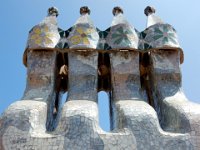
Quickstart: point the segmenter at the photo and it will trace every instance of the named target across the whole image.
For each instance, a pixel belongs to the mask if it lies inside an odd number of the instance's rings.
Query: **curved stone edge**
[[[5,147],[6,150],[10,148],[6,148],[6,147],[10,145],[6,145],[5,141],[5,138],[7,138],[6,142],[7,141],[11,141],[11,138],[16,138],[14,137],[18,135],[12,130],[9,129],[12,128],[22,131],[27,133],[26,134],[34,132],[38,132],[43,133],[46,131],[47,105],[45,102],[34,101],[28,100],[24,100],[22,101],[18,101],[10,105],[6,111],[5,111],[0,119],[1,124],[0,125],[0,147],[3,150]],[[12,145],[12,144],[13,143],[9,144]]]
[[[189,134],[177,134],[163,131],[160,126],[159,123],[156,112],[155,111],[150,105],[145,102],[141,101],[125,100],[127,101],[120,101],[116,102],[115,107],[116,112],[119,124],[121,124],[122,125],[118,127],[120,128],[126,128],[131,129],[131,130],[136,138],[138,150],[149,149],[153,149],[158,150],[163,149],[159,146],[163,145],[161,146],[166,150],[170,150],[180,148],[185,149],[183,150],[188,149],[188,150],[192,148],[191,142]]]
[[[124,129],[108,133],[104,131],[99,127],[98,120],[98,108],[96,103],[92,101],[70,101],[65,104],[62,111],[62,115],[60,123],[57,129],[53,132],[46,132],[45,128],[46,118],[47,104],[43,102],[32,101],[28,100],[19,101],[11,105],[5,112],[3,116],[10,116],[11,120],[18,121],[12,125],[6,126],[2,132],[1,130],[1,139],[0,143],[2,143],[2,149],[8,150],[12,150],[16,148],[25,149],[39,149],[48,150],[54,148],[59,150],[68,149],[75,149],[86,150],[90,149],[94,150],[99,149],[123,149],[132,150],[136,149],[136,141],[134,135],[128,129]],[[27,130],[24,130],[23,124],[24,120],[29,123],[27,126]],[[23,116],[25,113],[26,118],[18,116]],[[43,119],[42,115],[46,115]]]
[[[136,143],[134,135],[129,131],[131,130],[117,130],[109,133],[102,130],[99,125],[98,116],[98,108],[97,103],[93,101],[83,100],[72,100],[74,101],[69,101],[64,105],[62,113],[57,130],[55,131],[59,134],[64,133],[66,138],[70,140],[70,143],[66,144],[65,142],[65,147],[70,146],[68,147],[73,147],[73,143],[78,143],[78,141],[82,148],[83,147],[88,147],[85,149],[109,149],[113,148],[120,149],[136,149]],[[84,144],[87,143],[87,145]]]
[[[179,147],[177,144],[181,145],[179,146],[187,145],[186,149],[189,148],[190,142],[188,134],[176,134],[164,132],[159,126],[158,120],[155,111],[149,105],[144,102],[140,101],[122,101],[115,103],[121,111],[117,111],[122,113],[120,117],[124,117],[123,123],[123,127],[131,129],[133,133],[136,137],[138,149],[142,149],[146,146],[151,147],[155,149],[159,149],[159,145],[152,145],[153,141],[148,139],[155,138],[155,143],[160,144],[161,139],[164,146],[170,144],[171,147],[165,149],[172,149],[174,146]],[[113,146],[120,146],[127,149],[131,149],[137,144],[133,144],[128,148],[127,143],[128,145],[127,138],[133,142],[134,142],[134,137],[129,130],[121,132],[116,132],[117,130],[112,133],[107,133],[103,131],[98,127],[98,123],[96,122],[97,116],[97,106],[94,102],[82,101],[69,101],[67,107],[63,109],[63,112],[67,111],[71,111],[71,115],[75,118],[71,119],[69,113],[65,113],[69,116],[67,120],[72,119],[71,126],[74,132],[80,134],[80,131],[74,129],[84,129],[83,127],[85,126],[85,130],[89,132],[90,136],[93,136],[94,144],[96,139],[96,144],[93,145],[93,148],[98,145],[102,145],[105,149]],[[73,133],[70,138],[70,131],[62,133],[61,131],[59,135],[56,131],[54,136],[45,133],[41,134],[41,126],[39,131],[35,128],[36,129],[33,133],[27,132],[13,126],[11,126],[6,129],[6,134],[2,136],[3,141],[2,143],[7,146],[6,141],[10,140],[11,135],[15,134],[13,141],[17,143],[19,142],[26,143],[24,147],[28,146],[27,141],[31,142],[34,146],[39,141],[38,149],[42,145],[46,145],[48,150],[48,144],[45,144],[46,141],[51,141],[53,147],[53,142],[55,145],[54,139],[62,139],[66,149],[70,144],[73,148],[74,143],[73,138]],[[44,102],[37,102],[38,104],[34,106],[30,105],[30,101],[19,101],[9,107],[7,111],[4,113],[5,115],[12,114],[7,112],[12,112],[13,108],[21,109],[25,106],[27,110],[33,110],[38,109],[38,105],[42,108],[41,103],[46,107],[46,103],[45,105]],[[82,116],[86,122],[86,126],[81,125],[81,118],[77,119],[80,121],[79,125],[75,120],[79,117],[76,116],[78,115]],[[87,139],[88,136],[80,138],[76,138],[76,140],[81,140],[86,139],[86,141],[91,140],[91,138]],[[88,116],[86,112],[85,113],[82,111],[89,111]],[[45,125],[45,121],[43,119],[43,125]],[[102,140],[102,143],[97,143]],[[81,103],[80,107],[77,105]],[[90,126],[89,130],[86,129]],[[20,108],[16,107],[20,105]],[[78,125],[81,128],[77,128]],[[142,134],[145,137],[141,137]],[[93,105],[92,110],[91,105]],[[34,110],[30,112],[35,112]],[[145,138],[149,140],[144,140]],[[141,138],[142,140],[137,140]],[[6,149],[11,149],[10,147]],[[41,114],[45,114],[44,112]]]
[[[190,140],[192,145],[192,149],[198,150],[200,146],[199,138],[200,122],[199,116],[200,116],[199,108],[200,105],[189,102],[181,88],[182,84],[182,80],[180,66],[180,52],[166,49],[161,51],[157,50],[153,50],[150,55],[151,65],[150,77],[152,81],[152,89],[154,98],[157,105],[157,112],[160,118],[160,122],[163,130],[171,132],[187,134],[191,135],[190,136]]]
[[[37,130],[41,132],[45,132],[46,127],[45,127],[47,115],[47,104],[44,102],[35,101],[29,100],[24,100],[22,101],[18,101],[10,105],[6,111],[3,114],[1,118],[1,128],[5,129],[6,127],[13,126],[24,131],[28,131],[31,132]]]
[[[189,101],[184,101],[176,96],[172,97],[166,98],[163,100],[163,105],[164,111],[163,116],[166,123],[166,130],[172,126],[174,125],[176,133],[178,131],[184,133],[189,133],[191,137],[192,143],[192,144],[195,148],[196,149],[200,149],[200,117],[199,119],[200,113],[200,105]]]
[[[3,145],[5,150],[21,149],[26,150],[36,149],[39,150],[48,150],[52,149],[63,150],[64,148],[64,138],[63,136],[59,136],[51,135],[46,133],[36,132],[31,133],[26,131],[20,130],[19,129],[12,126],[10,126],[6,131],[2,139],[3,139]]]

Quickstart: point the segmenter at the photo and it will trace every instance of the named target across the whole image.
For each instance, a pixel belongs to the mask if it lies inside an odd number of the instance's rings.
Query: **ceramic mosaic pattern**
[[[140,49],[145,51],[141,52],[137,51],[112,51],[112,49],[129,48],[137,49],[138,45],[138,33],[127,21],[121,13],[114,17],[111,27],[104,31],[95,28],[88,14],[81,16],[73,27],[65,31],[57,27],[56,18],[49,16],[41,23],[33,28],[29,35],[28,48],[41,48],[38,50],[26,50],[27,60],[27,85],[22,100],[16,102],[10,105],[5,111],[0,118],[0,150],[111,150],[200,150],[200,105],[188,101],[182,89],[182,85],[180,66],[180,51],[176,49],[180,47],[177,40],[176,32],[171,25],[156,23],[140,33]],[[111,50],[103,52],[109,53],[110,62],[111,74],[110,105],[110,119],[112,130],[108,132],[103,131],[99,125],[98,104],[98,59],[99,51],[88,49],[89,48],[104,50]],[[76,48],[76,50],[71,49],[66,56],[68,56],[68,94],[67,101],[62,106],[60,102],[57,111],[55,106],[57,93],[56,88],[58,72],[57,63],[57,55],[63,48]],[[145,81],[149,83],[151,88],[142,88],[140,66],[141,60],[140,56],[145,52],[148,56],[149,64],[145,66],[148,71]],[[147,92],[150,93],[154,103],[153,108],[148,102]],[[59,48],[59,51],[50,49],[42,50],[42,48],[53,48]]]
[[[152,88],[156,94],[155,101],[159,101],[157,107],[162,106],[162,113],[156,112],[154,108],[147,103],[144,96],[142,95],[138,78],[139,74],[139,52],[114,52],[110,54],[112,75],[113,95],[111,100],[112,102],[112,118],[113,130],[109,132],[105,132],[99,127],[98,114],[97,91],[97,63],[98,55],[97,51],[89,52],[78,51],[69,53],[69,85],[68,89],[69,95],[68,100],[57,114],[56,121],[53,113],[55,100],[54,91],[55,80],[46,80],[49,78],[54,79],[54,66],[56,55],[56,51],[32,51],[28,56],[28,82],[25,94],[24,100],[13,103],[2,115],[0,121],[0,150],[27,149],[42,149],[46,150],[53,149],[64,150],[62,149],[77,150],[98,150],[120,149],[133,150],[153,150],[172,150],[176,149],[181,150],[198,150],[200,146],[199,141],[199,137],[200,123],[199,118],[200,112],[198,111],[200,106],[183,99],[183,94],[179,92],[175,96],[171,96],[176,88],[174,85],[181,86],[181,84],[173,84],[173,82],[177,83],[181,82],[180,78],[174,75],[180,74],[179,65],[179,51],[173,52],[174,51],[160,53],[156,50],[151,52],[152,65],[151,67],[152,75],[150,79],[154,84]],[[53,131],[49,131],[47,127],[56,125]],[[44,86],[48,89],[38,89]],[[161,80],[164,77],[168,82]],[[35,97],[31,96],[35,91]],[[39,97],[44,97],[41,99],[36,99]],[[79,93],[75,92],[77,88]],[[131,80],[128,76],[131,75]]]
[[[47,102],[52,95],[51,93],[53,92],[52,87],[56,84],[54,83],[55,79],[55,74],[56,64],[55,66],[56,58],[56,52],[54,51],[41,51],[43,52],[35,51],[36,52],[30,51],[27,55],[28,60],[27,62],[29,66],[27,70],[27,84],[25,92],[22,99],[31,99],[41,101],[45,101]]]
[[[99,40],[99,36],[96,29],[92,26],[88,24],[76,24],[73,28],[69,35],[68,39],[67,37],[68,43],[70,48],[96,48]]]
[[[184,134],[168,132],[163,131],[159,124],[158,118],[156,113],[154,109],[148,104],[145,102],[141,100],[119,100],[121,101],[116,101],[113,106],[116,117],[115,121],[118,128],[127,128],[132,131],[132,132],[136,139],[137,145],[137,149],[140,150],[153,150],[151,149],[160,150],[172,150],[176,149],[181,150],[188,150],[195,149],[193,145],[192,144],[191,138],[189,134]]]
[[[115,149],[119,149],[136,150],[136,142],[131,132],[126,129],[119,130],[114,132],[110,133],[105,132],[100,129],[96,121],[98,119],[97,112],[97,105],[95,102],[83,101],[71,101],[67,102],[63,109],[62,113],[62,117],[59,125],[56,131],[52,132],[45,132],[45,129],[40,128],[45,125],[45,122],[40,122],[40,126],[37,128],[33,128],[30,130],[25,130],[16,126],[18,123],[18,125],[30,121],[33,125],[35,119],[30,117],[24,122],[19,122],[23,120],[21,120],[19,112],[14,109],[13,108],[17,108],[21,112],[27,112],[26,115],[28,118],[28,108],[34,112],[39,112],[45,114],[42,107],[42,103],[36,102],[26,101],[28,102],[22,101],[24,102],[17,102],[12,109],[10,107],[8,112],[6,112],[7,117],[12,116],[14,112],[16,118],[14,122],[15,126],[10,126],[4,129],[4,133],[2,137],[1,141],[5,146],[1,147],[0,146],[1,150],[26,149],[51,150],[61,150],[65,149],[70,150],[86,150],[90,149],[92,150]],[[26,106],[26,110],[22,106]],[[33,103],[35,105],[29,105]],[[41,114],[40,119],[41,120],[42,115]],[[38,114],[36,113],[31,115]],[[16,121],[18,118],[18,122]]]
[[[104,50],[110,50],[111,48],[107,42],[106,39],[110,31],[110,28],[109,28],[104,31],[100,31],[98,28],[97,30],[100,38],[98,44],[97,49]]]
[[[114,49],[121,48],[133,48],[137,49],[138,47],[138,36],[133,26],[131,26],[122,13],[118,13],[120,14],[115,15],[112,21],[109,33],[106,39],[106,41],[110,47]]]
[[[169,47],[174,47],[179,48],[180,46],[179,44],[177,35],[175,30],[171,25],[167,24],[156,24],[152,26],[151,26],[141,33],[140,45],[139,48],[142,49],[156,48]]]
[[[29,51],[27,54],[28,61],[27,62],[28,66],[27,71],[27,83],[26,87],[22,100],[27,100],[40,101],[44,102],[48,105],[47,122],[46,120],[47,126],[52,126],[50,127],[54,128],[53,117],[54,105],[56,97],[56,92],[54,87],[56,86],[55,79],[56,81],[56,74],[55,72],[57,68],[56,67],[56,56],[57,52],[56,51],[48,50],[43,51],[41,50],[39,51]]]
[[[45,18],[44,21],[37,25],[33,27],[31,31],[30,30],[28,40],[27,47],[28,48],[55,48],[55,47],[58,43],[60,39],[60,36],[58,30],[56,18],[55,16],[49,16]]]
[[[80,52],[72,53],[69,62],[69,71],[83,77],[82,83],[78,78],[75,82],[69,74],[69,78],[74,82],[69,83],[69,101],[65,103],[59,114],[58,112],[59,123],[53,132],[47,131],[47,126],[46,121],[50,123],[53,118],[52,112],[54,105],[52,99],[37,100],[33,97],[29,97],[29,99],[15,102],[6,110],[1,118],[0,123],[1,128],[0,129],[0,150],[24,149],[42,149],[46,150],[55,149],[61,150],[65,149],[74,150],[87,150],[119,149],[136,150],[136,140],[132,133],[126,129],[116,130],[109,133],[102,130],[99,126],[98,118],[97,91],[97,82],[93,82],[89,85],[85,84],[84,80],[86,81],[88,77],[97,76],[97,63],[95,63],[97,58],[97,52],[91,53],[85,56]],[[56,70],[50,70],[44,65],[55,61],[49,57],[56,58],[56,52],[54,51],[47,52],[37,51],[33,51],[28,58],[28,66],[31,71],[38,70],[38,74],[32,75],[33,80],[39,74],[53,73]],[[45,85],[50,88],[49,92],[49,96],[54,89],[54,84],[46,84],[46,78],[41,78],[37,83],[41,85]],[[81,98],[73,92],[77,82],[82,88],[80,90],[83,99],[79,100]],[[84,92],[87,87],[95,94],[90,95]],[[34,93],[37,98],[47,91],[40,90],[41,93]],[[29,83],[26,89],[34,90],[33,84]],[[37,59],[33,56],[37,56],[40,60],[37,65]],[[53,65],[48,65],[50,69]],[[30,72],[28,76],[29,79]]]
[[[71,100],[92,100],[97,101],[97,85],[98,75],[97,71],[98,61],[98,54],[95,50],[95,52],[84,52],[78,51],[80,52],[69,52],[68,55],[69,61],[68,59],[69,69],[69,73],[68,78],[69,82],[68,83],[70,86],[71,87],[68,92],[68,99]]]
[[[141,99],[140,92],[140,81],[139,62],[139,52],[135,52],[120,52],[112,53],[110,54],[111,72],[112,75],[111,78],[113,90],[112,92],[113,94],[113,99],[116,100],[122,100]]]
[[[153,108],[145,101],[145,96],[141,92],[139,74],[140,74],[139,69],[139,52],[126,52],[128,57],[124,57],[124,52],[118,52],[110,56],[111,61],[112,81],[113,88],[112,92],[113,96],[112,102],[113,116],[112,121],[113,119],[114,128],[120,129],[123,128],[127,128],[131,130],[136,138],[137,144],[137,149],[141,150],[146,149],[154,149],[158,150],[163,149],[172,149],[176,147],[176,149],[188,149],[188,150],[192,148],[191,140],[188,134],[178,134],[163,131],[160,126],[157,114]],[[132,76],[132,80],[129,80],[129,76]]]
[[[63,29],[59,28],[58,27],[58,31],[60,35],[60,39],[57,45],[56,44],[56,48],[62,49],[69,48],[67,41],[67,38],[69,34],[69,32],[71,29],[71,28],[65,31]]]
[[[200,142],[199,144],[200,136],[199,132],[200,126],[200,120],[196,118],[200,117],[200,105],[190,102],[185,96],[181,86],[181,82],[180,61],[180,55],[179,51],[160,51],[153,50],[151,53],[151,60],[152,64],[151,69],[151,77],[153,85],[153,92],[155,96],[154,99],[157,104],[158,109],[160,109],[160,113],[158,114],[160,119],[161,124],[164,130],[172,132],[179,133],[190,134],[191,142],[193,146],[192,150],[193,149],[200,149]],[[163,61],[157,61],[161,59]]]
[[[135,31],[130,25],[122,24],[117,24],[119,25],[112,26],[110,30],[110,32],[107,38],[106,39],[107,43],[114,49],[115,48],[136,48],[137,50],[138,44],[138,37]]]

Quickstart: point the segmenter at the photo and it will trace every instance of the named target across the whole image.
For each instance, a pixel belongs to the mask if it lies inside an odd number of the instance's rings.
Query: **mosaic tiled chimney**
[[[183,52],[178,42],[176,30],[170,25],[163,22],[160,18],[155,15],[155,9],[149,6],[144,10],[147,17],[147,27],[144,31],[139,32],[128,22],[124,16],[122,8],[116,6],[113,10],[114,17],[110,26],[107,30],[102,31],[95,27],[90,17],[91,10],[85,6],[80,9],[80,16],[74,25],[69,30],[62,30],[57,25],[57,21],[58,11],[55,7],[49,8],[47,17],[40,23],[32,28],[29,34],[27,45],[23,58],[24,65],[27,67],[27,85],[22,99],[10,105],[1,116],[0,121],[0,150],[200,150],[200,105],[188,101],[182,89],[180,65],[183,61]],[[106,91],[110,96],[110,120],[111,132],[104,131],[99,125],[98,114],[98,91]],[[68,96],[64,105],[61,104],[62,96],[66,91]]]

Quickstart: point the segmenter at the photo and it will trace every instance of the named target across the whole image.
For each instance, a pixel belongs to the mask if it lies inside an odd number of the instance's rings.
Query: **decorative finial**
[[[48,10],[48,16],[56,16],[57,17],[59,15],[58,10],[56,7],[50,7]]]
[[[145,15],[148,16],[154,13],[155,13],[156,10],[154,10],[156,9],[150,6],[147,6],[144,11]]]
[[[90,9],[86,6],[84,6],[80,8],[80,14],[82,15],[86,14],[90,14]]]
[[[114,16],[115,16],[120,13],[124,14],[123,13],[123,9],[121,7],[117,6],[118,7],[114,7],[112,12]]]

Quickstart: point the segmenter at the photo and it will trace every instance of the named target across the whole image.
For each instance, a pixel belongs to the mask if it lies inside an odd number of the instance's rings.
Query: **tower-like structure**
[[[172,26],[163,22],[160,18],[155,15],[155,9],[151,7],[147,7],[144,12],[147,16],[147,27],[144,31],[139,32],[126,20],[120,7],[115,7],[113,10],[114,17],[110,27],[106,31],[101,31],[95,26],[90,18],[90,9],[87,7],[83,7],[79,10],[81,15],[73,26],[69,29],[65,31],[57,27],[57,22],[58,10],[53,7],[48,9],[48,15],[42,22],[35,26],[30,30],[26,49],[23,58],[24,64],[27,68],[27,85],[22,99],[12,104],[7,108],[0,119],[0,150],[137,150],[200,150],[200,105],[188,101],[183,92],[181,86],[182,82],[181,77],[180,64],[183,63],[183,53],[178,41],[176,31]],[[110,96],[110,112],[111,132],[105,132],[100,128],[98,118],[98,99],[97,95],[100,90],[106,91]],[[67,100],[63,106],[61,104],[62,95],[67,92]]]

